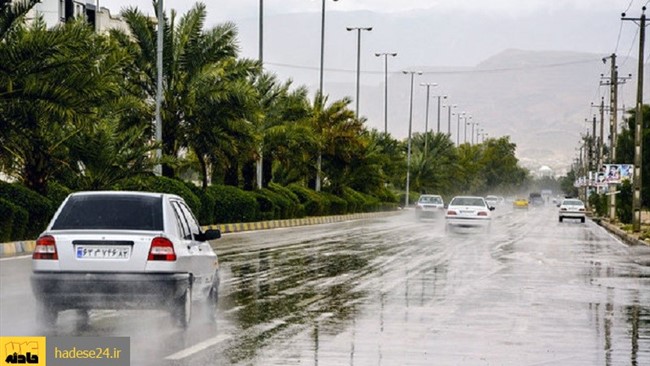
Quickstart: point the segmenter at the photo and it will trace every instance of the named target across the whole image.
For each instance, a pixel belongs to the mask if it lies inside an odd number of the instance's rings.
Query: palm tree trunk
[[[197,154],[197,159],[198,159],[202,175],[202,188],[205,189],[208,187],[208,169],[204,156],[201,154]]]
[[[322,158],[322,154],[319,150],[319,154],[317,160],[317,172],[315,184],[315,191],[320,192],[321,190],[321,174]]]
[[[258,189],[262,189],[263,185],[263,154],[261,150],[261,148],[259,152],[258,151],[259,156],[258,160],[256,162],[256,170],[257,176],[256,174],[257,180],[257,187]]]

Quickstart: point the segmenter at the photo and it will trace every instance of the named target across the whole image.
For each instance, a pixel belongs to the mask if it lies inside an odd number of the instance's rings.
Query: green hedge
[[[348,201],[331,193],[325,192],[321,192],[321,195],[325,197],[330,202],[329,207],[329,215],[342,215],[348,213],[349,211],[348,209],[349,205]]]
[[[270,183],[268,189],[278,194],[282,197],[289,201],[289,207],[288,218],[301,218],[306,216],[305,207],[301,202],[299,198],[292,190],[287,187],[281,186],[276,183]]]
[[[329,207],[330,203],[327,199],[320,195],[316,192],[308,188],[302,186],[296,183],[291,183],[288,187],[292,192],[296,194],[305,208],[305,212],[307,216],[320,216],[327,215],[329,211]]]
[[[213,185],[208,188],[208,192],[215,200],[214,215],[215,223],[223,223],[246,222],[257,221],[260,215],[260,211],[256,197],[253,193],[244,191],[234,186],[218,185]]]
[[[0,198],[0,217],[2,217],[2,220],[0,220],[0,242],[7,242],[13,239],[12,232],[14,224],[14,213],[17,209],[17,206],[6,200]]]
[[[14,227],[12,231],[16,233],[22,232],[23,239],[36,239],[41,232],[45,229],[54,212],[51,201],[45,197],[18,184],[13,184],[0,181],[0,195],[13,204],[22,208],[28,212],[28,219],[23,228],[17,226],[21,223],[16,222],[15,217],[13,223]]]
[[[150,176],[143,178],[133,178],[124,180],[117,183],[113,186],[113,189],[118,190],[138,191],[157,192],[162,193],[175,194],[183,198],[194,213],[198,215],[201,211],[201,203],[199,199],[183,181],[160,176]]]
[[[198,199],[200,204],[200,210],[194,212],[201,225],[207,225],[216,223],[214,215],[214,209],[216,202],[215,198],[205,190],[197,186],[190,182],[185,182],[185,184],[192,192]]]

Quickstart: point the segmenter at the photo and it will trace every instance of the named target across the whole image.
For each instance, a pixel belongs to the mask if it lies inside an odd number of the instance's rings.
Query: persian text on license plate
[[[117,245],[109,246],[87,245],[79,245],[75,246],[76,257],[82,259],[127,259],[130,257],[131,247],[129,246],[115,246]]]

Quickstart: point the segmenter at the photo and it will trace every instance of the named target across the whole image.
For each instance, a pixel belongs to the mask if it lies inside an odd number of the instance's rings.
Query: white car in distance
[[[483,197],[477,196],[455,196],[450,202],[447,208],[445,217],[446,225],[446,230],[453,228],[482,228],[486,232],[490,230],[491,226],[491,212],[495,208],[489,206],[485,201]]]
[[[46,229],[37,240],[33,254],[31,283],[38,307],[37,318],[47,326],[55,325],[59,311],[74,309],[87,321],[90,309],[164,309],[169,311],[181,327],[186,328],[190,322],[193,299],[206,301],[213,316],[218,298],[219,277],[217,256],[208,241],[221,237],[218,230],[201,231],[199,224],[188,206],[180,196],[158,193],[114,191],[74,192],[64,200]]]
[[[444,203],[443,198],[439,195],[424,194],[420,196],[415,206],[415,210],[416,218],[420,219],[425,218],[435,218],[444,214]]]
[[[583,224],[586,219],[586,210],[584,202],[582,200],[573,198],[568,198],[562,200],[560,204],[558,205],[559,209],[559,222],[563,222],[563,219],[579,219]]]

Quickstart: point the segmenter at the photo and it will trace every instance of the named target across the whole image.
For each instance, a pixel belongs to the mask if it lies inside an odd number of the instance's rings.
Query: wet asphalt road
[[[74,312],[63,312],[54,330],[43,330],[34,320],[34,301],[29,288],[29,258],[0,261],[0,335],[131,336],[131,365],[650,365],[650,247],[627,247],[591,221],[558,223],[555,207],[517,211],[501,206],[495,212],[490,234],[468,231],[446,234],[440,221],[416,221],[411,210],[387,218],[296,228],[226,235],[214,243],[221,262],[222,281],[218,319],[211,323],[202,309],[195,307],[191,327],[185,332],[175,327],[165,312],[130,312],[92,311],[89,324],[85,327]]]

